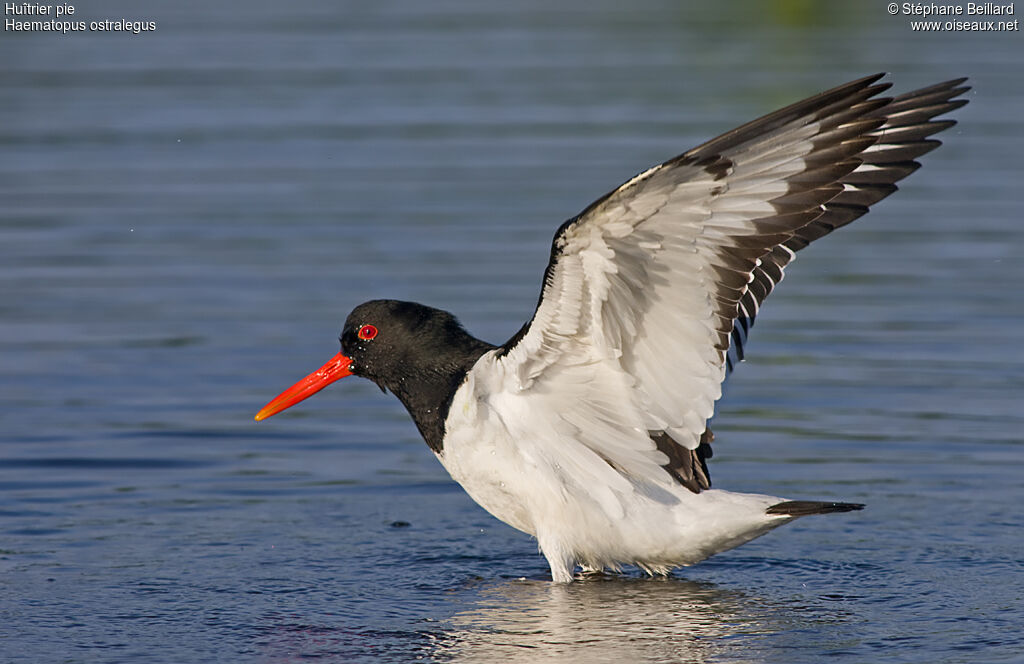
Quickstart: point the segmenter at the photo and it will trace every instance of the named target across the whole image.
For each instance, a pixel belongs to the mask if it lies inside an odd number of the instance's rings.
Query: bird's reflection
[[[614,662],[659,661],[732,661],[726,638],[744,632],[761,631],[764,616],[748,609],[752,600],[733,590],[724,590],[710,584],[671,578],[649,579],[643,578],[599,577],[568,585],[526,580],[511,581],[482,590],[473,606],[455,614],[450,620],[453,630],[435,643],[437,658],[471,662],[526,662],[547,661]],[[750,661],[749,643],[744,647],[743,661]]]

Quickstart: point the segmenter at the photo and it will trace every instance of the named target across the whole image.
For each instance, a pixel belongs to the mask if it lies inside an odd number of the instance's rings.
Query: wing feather
[[[895,183],[914,172],[920,165],[915,159],[937,148],[942,142],[927,138],[955,125],[955,120],[932,120],[936,116],[950,112],[966,104],[967,100],[954,98],[970,89],[963,85],[966,79],[960,77],[886,100],[872,100],[876,105],[867,113],[875,120],[882,119],[882,124],[863,139],[874,141],[861,150],[851,172],[836,178],[844,187],[843,192],[826,203],[823,213],[813,222],[798,230],[792,238],[777,246],[760,258],[760,264],[754,271],[751,286],[741,302],[741,310],[732,334],[732,347],[728,363],[729,370],[743,358],[745,342],[760,305],[782,279],[784,269],[795,257],[795,252],[807,246],[811,242],[855,220],[867,212],[869,207],[897,190]],[[826,157],[829,151],[820,151],[816,158]]]
[[[889,87],[875,75],[837,87],[746,124],[632,178],[561,226],[555,236],[540,298],[533,318],[493,356],[507,392],[524,395],[560,393],[563,410],[554,419],[571,432],[575,454],[585,450],[626,476],[642,482],[680,482],[694,490],[710,486],[704,459],[710,456],[708,423],[728,372],[742,359],[750,328],[764,300],[779,283],[798,249],[863,215],[869,206],[896,190],[894,183],[919,167],[914,159],[939,145],[927,137],[953,125],[953,121],[931,119],[967,103],[952,98],[966,91],[961,78],[893,98],[877,96]]]

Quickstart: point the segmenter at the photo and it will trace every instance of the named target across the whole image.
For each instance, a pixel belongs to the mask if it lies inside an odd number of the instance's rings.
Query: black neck
[[[407,409],[428,446],[438,454],[443,450],[444,426],[454,394],[463,382],[467,373],[482,355],[496,347],[464,333],[464,338],[452,340],[451,344],[438,351],[436,355],[421,362],[416,361],[417,357],[407,357],[401,378],[377,380],[378,384],[394,393]]]

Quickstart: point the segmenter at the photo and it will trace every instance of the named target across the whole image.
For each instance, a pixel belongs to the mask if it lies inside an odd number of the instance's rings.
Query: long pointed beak
[[[311,396],[332,383],[351,374],[350,368],[352,360],[340,352],[317,370],[296,383],[274,399],[255,415],[255,421],[261,421],[272,416]]]

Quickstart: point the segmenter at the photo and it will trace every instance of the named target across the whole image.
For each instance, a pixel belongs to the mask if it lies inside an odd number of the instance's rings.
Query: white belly
[[[478,504],[502,521],[537,538],[549,561],[560,558],[563,569],[577,562],[591,568],[615,567],[620,563],[636,563],[654,571],[697,562],[709,556],[742,543],[786,521],[765,516],[766,507],[782,500],[774,497],[709,490],[696,495],[670,480],[663,483],[626,478],[602,459],[557,434],[555,422],[546,423],[528,403],[489,401],[476,395],[472,372],[454,396],[446,423],[444,448],[437,458]]]

